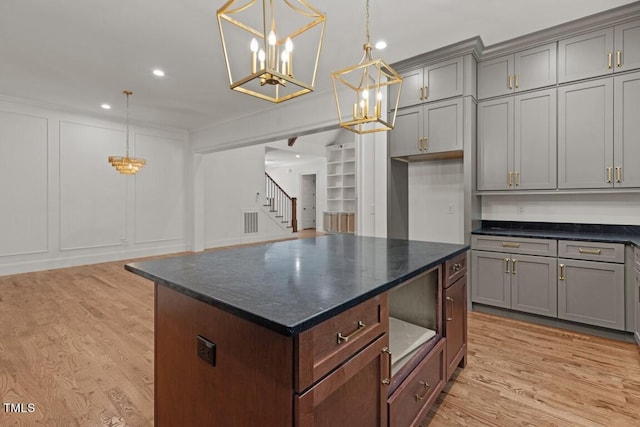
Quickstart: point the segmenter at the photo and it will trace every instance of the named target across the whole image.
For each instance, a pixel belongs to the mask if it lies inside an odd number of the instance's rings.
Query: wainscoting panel
[[[184,163],[184,141],[176,139],[141,133],[135,133],[135,140],[136,156],[147,159],[147,165],[135,176],[135,243],[145,243],[177,240],[185,238],[185,223],[186,219],[185,206]]]
[[[1,198],[0,207],[0,256],[6,256],[46,252],[48,248],[48,218],[47,214],[48,204],[48,122],[46,118],[23,114],[0,111],[0,192]]]
[[[128,176],[119,174],[108,162],[108,157],[114,155],[121,156],[125,154],[125,134],[124,130],[67,122],[60,122],[60,250],[85,249],[121,245],[126,243],[126,210],[127,202],[126,185]]]

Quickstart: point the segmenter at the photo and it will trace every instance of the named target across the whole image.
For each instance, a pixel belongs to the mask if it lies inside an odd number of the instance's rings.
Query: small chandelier
[[[126,95],[126,153],[125,157],[111,156],[108,159],[109,163],[118,170],[119,173],[127,175],[135,175],[146,163],[146,159],[129,157],[129,97],[133,92],[126,90],[122,92]]]
[[[276,103],[282,102],[313,91],[325,27],[325,16],[313,7],[305,0],[252,0],[230,0],[217,11],[217,17],[224,55],[231,89]]]
[[[402,83],[402,77],[381,59],[372,59],[369,29],[369,0],[366,0],[366,41],[363,46],[364,54],[360,62],[355,65],[332,73],[332,79],[336,104],[340,126],[356,133],[361,134],[391,130],[394,126]],[[392,85],[398,85],[395,99],[389,99],[392,110],[388,119],[383,112],[384,101],[390,92],[388,88]]]

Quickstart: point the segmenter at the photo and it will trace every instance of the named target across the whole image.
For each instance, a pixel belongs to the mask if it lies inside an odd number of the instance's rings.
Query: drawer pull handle
[[[446,321],[452,321],[454,320],[453,316],[454,300],[452,297],[446,297],[447,304],[452,308],[448,309],[448,314],[450,314],[446,317]]]
[[[512,242],[502,242],[502,247],[517,248],[519,248],[520,247],[520,243]]]
[[[387,354],[388,356],[388,374],[387,378],[382,380],[382,384],[388,385],[391,383],[392,371],[392,354],[387,346],[382,349],[382,352]]]
[[[365,324],[361,321],[357,321],[357,329],[350,334],[346,336],[344,336],[339,332],[337,335],[337,343],[340,344],[344,342],[347,342],[356,335],[363,331],[364,327],[365,329]]]
[[[601,249],[589,249],[579,248],[579,253],[583,254],[600,255],[601,255]]]
[[[564,271],[565,265],[563,264],[559,264],[559,280],[565,280]]]
[[[421,396],[418,394],[415,395],[416,401],[420,401],[425,399],[429,392],[429,390],[431,386],[425,381],[422,381],[418,382],[422,385],[423,385],[425,391],[424,392],[422,396]]]

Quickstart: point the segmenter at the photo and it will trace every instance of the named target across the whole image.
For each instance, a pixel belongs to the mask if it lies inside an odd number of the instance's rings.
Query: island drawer
[[[295,340],[295,387],[297,392],[301,392],[329,373],[378,337],[388,332],[388,298],[386,292],[368,300],[344,312],[337,315],[298,335]]]
[[[467,252],[465,252],[451,259],[446,261],[445,266],[446,276],[445,287],[448,287],[452,284],[458,279],[466,274],[467,268]]]
[[[624,245],[620,244],[582,241],[572,241],[560,240],[558,244],[559,257],[564,258],[597,261],[620,263],[624,263]]]
[[[395,427],[418,426],[441,391],[446,381],[445,376],[446,363],[445,358],[445,352],[446,338],[443,338],[414,370],[411,374],[388,399],[389,427]]]
[[[537,255],[544,256],[549,256],[553,257],[557,255],[557,241],[552,239],[521,238],[501,236],[481,235],[472,235],[472,249],[515,254]]]

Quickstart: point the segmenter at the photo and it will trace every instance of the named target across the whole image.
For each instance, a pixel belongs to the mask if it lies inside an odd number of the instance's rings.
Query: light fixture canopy
[[[108,159],[109,163],[121,174],[130,175],[134,175],[146,164],[146,160],[142,158],[129,157],[129,97],[133,92],[126,90],[122,92],[126,95],[126,153],[124,157],[116,156],[110,156]]]
[[[230,0],[217,11],[218,23],[229,81],[230,89],[276,103],[282,102],[313,91],[325,28],[326,17],[305,0]]]
[[[402,77],[389,65],[381,59],[373,59],[369,31],[369,0],[366,0],[366,41],[363,47],[364,53],[361,61],[357,64],[332,73],[332,79],[336,104],[340,126],[356,133],[361,134],[391,130],[394,126],[402,84]],[[391,112],[387,115],[384,110],[385,106],[391,108]],[[393,91],[387,90],[393,85],[397,85],[397,90]],[[395,93],[394,99],[387,99],[390,93]]]

